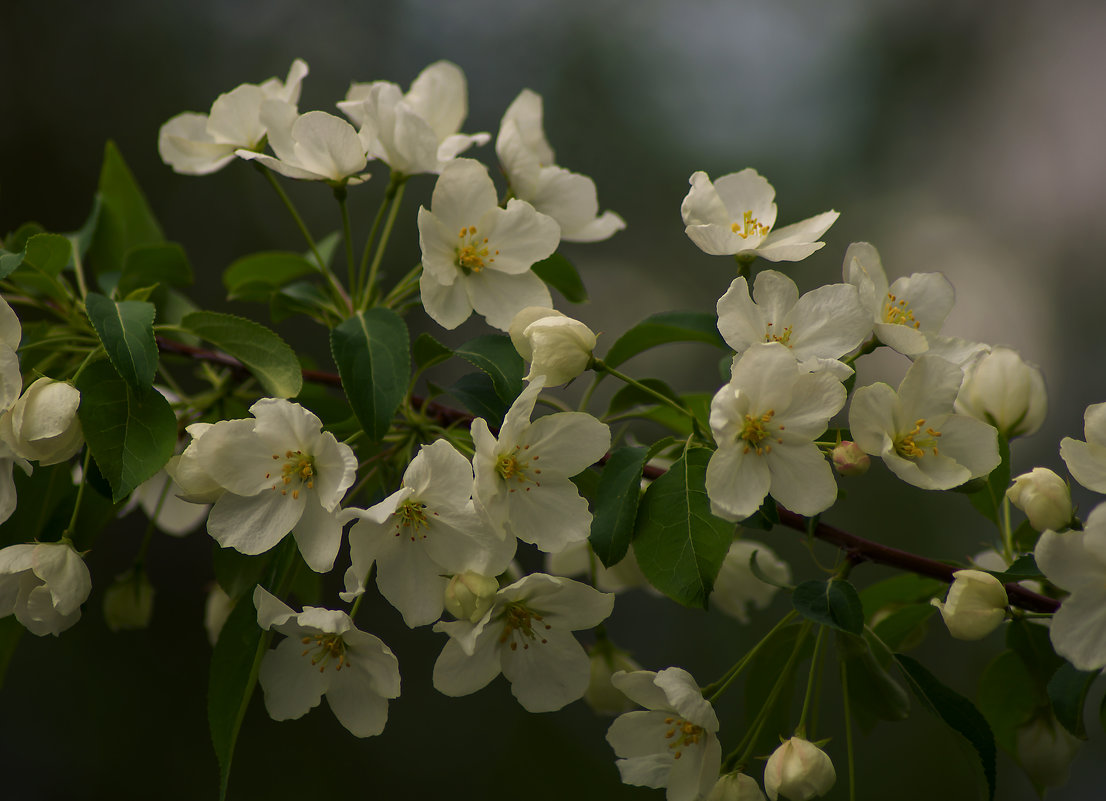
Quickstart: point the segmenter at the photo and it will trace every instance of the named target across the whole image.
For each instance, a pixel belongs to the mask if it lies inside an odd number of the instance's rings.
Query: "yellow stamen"
[[[753,215],[752,210],[745,211],[741,222],[734,222],[731,226],[731,231],[744,239],[754,235],[763,237],[769,232],[770,226],[762,225]]]

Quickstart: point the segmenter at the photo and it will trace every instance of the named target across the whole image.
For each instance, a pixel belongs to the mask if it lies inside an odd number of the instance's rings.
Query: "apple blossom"
[[[953,413],[953,404],[961,383],[962,371],[958,366],[939,357],[927,354],[917,359],[907,372],[897,391],[882,382],[863,387],[854,392],[849,412],[849,426],[855,442],[867,453],[880,456],[886,465],[903,480],[922,489],[941,490],[953,488],[973,478],[988,474],[1000,461],[996,432],[993,427],[968,416]]]
[[[553,309],[534,306],[522,309],[513,319],[508,330],[512,342],[521,356],[530,363],[530,370],[524,379],[531,380],[537,376],[545,376],[548,387],[565,384],[577,377],[587,368],[597,341],[594,332],[584,324]]]
[[[769,757],[764,770],[764,783],[767,796],[773,801],[782,795],[790,801],[807,801],[825,794],[834,786],[836,775],[832,761],[826,753],[812,743],[800,737],[792,737],[782,743]]]
[[[471,571],[454,574],[448,581],[444,594],[444,607],[457,619],[477,623],[494,604],[499,587],[499,581],[493,576],[487,576]]]
[[[468,112],[467,87],[464,74],[458,66],[448,61],[438,61],[425,68],[416,78],[406,94],[392,82],[352,83],[344,100],[337,105],[360,129],[359,135],[369,155],[379,159],[399,174],[439,173],[457,156],[472,146],[486,143],[490,138],[489,133],[461,134],[459,130]]]
[[[741,261],[751,261],[758,256],[773,262],[803,260],[825,245],[818,240],[840,215],[835,211],[825,212],[797,223],[773,231],[777,213],[774,188],[751,167],[725,176],[712,183],[704,171],[696,171],[689,179],[691,188],[680,206],[687,236],[701,249],[710,255],[734,255]]]
[[[434,630],[450,636],[434,666],[433,684],[443,694],[456,697],[470,694],[484,687],[501,672],[511,684],[511,692],[526,710],[532,712],[554,711],[583,696],[589,684],[590,666],[586,653],[570,632],[596,626],[609,616],[613,608],[614,596],[572,580],[535,572],[498,591],[495,603],[478,622],[463,620],[435,623]]]
[[[496,142],[496,152],[514,195],[532,204],[538,211],[553,217],[561,228],[561,239],[572,242],[592,242],[605,240],[626,226],[620,215],[610,211],[599,214],[596,188],[592,179],[555,165],[555,157],[543,131],[543,104],[541,96],[525,88],[509,106],[502,119]]]
[[[616,672],[612,677],[612,683],[632,700],[646,709],[620,715],[608,730],[607,739],[618,757],[617,765],[623,783],[656,788],[667,787],[667,801],[693,801],[710,792],[717,782],[721,761],[721,747],[715,735],[719,727],[718,719],[711,705],[702,695],[693,677],[681,668],[671,667],[659,672],[646,671]]]
[[[0,436],[19,457],[36,462],[44,466],[63,462],[77,454],[85,444],[77,412],[80,401],[80,392],[70,384],[43,377],[33,382],[0,418]]]
[[[381,734],[387,721],[388,701],[400,695],[400,677],[397,658],[379,638],[356,628],[348,615],[343,612],[308,606],[298,614],[258,584],[252,596],[261,629],[274,629],[287,638],[264,655],[258,676],[268,712],[274,720],[297,719],[317,705],[324,694],[334,715],[344,727],[359,738]]]
[[[430,211],[421,206],[417,217],[423,264],[420,288],[423,305],[428,315],[445,328],[454,329],[475,311],[485,317],[489,325],[506,331],[515,315],[526,306],[552,306],[551,296],[544,282],[529,268],[553,253],[559,242],[559,229],[554,219],[538,212],[527,202],[516,199],[509,200],[505,209],[499,207],[494,183],[481,163],[468,159],[457,159],[444,167],[433,191]]]
[[[749,623],[748,610],[750,603],[758,609],[765,609],[769,604],[779,588],[758,578],[752,571],[750,563],[755,552],[757,568],[766,576],[778,584],[787,585],[791,580],[790,566],[778,557],[768,546],[752,540],[736,539],[731,545],[723,561],[710,596],[710,603],[742,623]]]
[[[801,370],[795,356],[781,343],[754,344],[733,362],[731,380],[717,392],[711,403],[710,424],[718,445],[706,468],[706,489],[714,515],[737,522],[755,513],[768,494],[793,511],[809,517],[830,507],[836,498],[837,490],[831,467],[812,440],[825,431],[829,418],[838,412],[846,400],[845,388],[829,372],[809,373]]]
[[[846,476],[864,475],[870,469],[870,457],[853,441],[842,441],[837,444],[831,454],[831,460],[837,473]]]
[[[216,99],[208,115],[186,112],[172,118],[160,128],[157,148],[163,161],[180,174],[201,175],[217,171],[234,159],[237,150],[254,151],[266,137],[267,129],[261,118],[261,106],[265,100],[280,100],[295,106],[299,100],[301,84],[308,71],[306,63],[297,58],[292,64],[285,82],[272,78],[258,85],[245,83]]]
[[[848,379],[853,370],[837,360],[854,349],[872,332],[872,321],[859,300],[855,287],[847,284],[826,285],[800,296],[795,282],[776,270],[766,270],[756,276],[751,297],[745,277],[737,277],[717,303],[718,329],[727,343],[739,354],[758,342],[779,342],[792,351],[802,370],[809,372],[827,368],[840,380]]]
[[[253,555],[270,550],[291,530],[307,564],[317,572],[330,571],[341,541],[342,523],[337,517],[338,505],[355,478],[356,458],[351,449],[323,430],[320,419],[300,405],[281,399],[260,399],[249,408],[253,418],[222,421],[202,430],[201,436],[182,455],[175,475],[180,482],[183,464],[189,476],[199,476],[192,488],[203,486],[208,479],[224,490],[214,502],[208,521],[208,531],[220,545]]]
[[[261,106],[260,117],[268,131],[268,142],[276,157],[248,149],[236,150],[236,155],[247,160],[254,160],[289,178],[305,180],[321,180],[336,184],[357,185],[367,180],[368,176],[361,173],[367,162],[367,156],[355,129],[346,121],[322,111],[311,111],[300,115],[293,104],[277,100],[267,100]]]
[[[994,425],[1007,439],[1034,434],[1041,427],[1047,411],[1047,396],[1040,369],[1026,363],[1016,351],[1009,348],[997,347],[977,361],[965,371],[965,377],[956,402],[957,411]]]
[[[932,598],[930,603],[939,609],[951,635],[955,638],[963,640],[977,640],[987,636],[1005,620],[1007,607],[1009,602],[1005,589],[999,580],[990,574],[979,570],[967,569],[953,572],[954,579],[944,603]]]
[[[67,541],[12,545],[0,550],[0,618],[13,614],[22,625],[37,636],[57,635],[74,625],[79,620],[81,613],[80,607],[91,591],[91,581],[88,569],[83,559]]]
[[[529,421],[545,379],[539,376],[519,395],[506,414],[497,439],[493,437],[483,418],[474,419],[471,429],[475,450],[473,461],[475,480],[473,497],[476,506],[504,535],[534,544],[543,551],[554,553],[589,537],[592,516],[587,503],[570,479],[600,459],[611,445],[609,428],[589,414],[577,412],[560,412]]]
[[[707,796],[706,801],[765,801],[765,797],[755,779],[743,773],[729,773],[720,777],[714,787]]]
[[[1084,414],[1085,442],[1066,437],[1060,442],[1060,454],[1073,478],[1084,487],[1099,493],[1106,493],[1106,403],[1098,403],[1087,407]]]
[[[1006,496],[1013,505],[1025,513],[1034,529],[1041,531],[1049,529],[1060,531],[1069,527],[1073,519],[1074,513],[1069,485],[1063,479],[1050,469],[1036,466],[1031,472],[1014,477],[1012,486],[1006,491]]]

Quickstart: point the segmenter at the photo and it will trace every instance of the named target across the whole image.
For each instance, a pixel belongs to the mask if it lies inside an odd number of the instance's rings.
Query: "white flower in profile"
[[[733,361],[731,380],[719,390],[711,402],[710,423],[718,447],[706,467],[706,489],[714,515],[737,522],[755,513],[768,494],[791,510],[807,517],[825,510],[834,503],[838,491],[831,466],[813,441],[845,403],[847,391],[829,372],[808,373],[801,370],[795,356],[781,343],[762,343],[753,345]]]
[[[645,709],[626,713],[618,717],[609,729],[606,738],[618,757],[617,765],[623,783],[654,788],[667,787],[667,801],[693,801],[709,793],[717,782],[721,765],[721,747],[716,736],[719,725],[714,709],[704,697],[692,676],[681,668],[671,667],[659,672],[645,671],[615,672],[611,682],[626,695]]]
[[[80,618],[80,607],[91,591],[91,579],[84,561],[68,542],[52,542],[13,545],[0,550],[0,618],[13,614],[22,625],[37,636],[57,635],[74,625]]]
[[[541,96],[525,88],[509,106],[502,119],[496,142],[497,156],[515,196],[532,204],[537,210],[554,218],[560,226],[562,240],[573,242],[593,242],[605,240],[626,226],[620,216],[610,210],[599,215],[596,187],[590,178],[555,165],[554,153],[545,136],[543,128],[543,102]]]
[[[470,159],[456,159],[444,168],[433,189],[431,208],[419,207],[418,224],[423,266],[420,288],[423,305],[428,315],[446,329],[456,328],[476,310],[493,327],[506,331],[515,315],[527,306],[551,307],[552,299],[544,282],[529,268],[554,252],[559,242],[559,228],[552,218],[538,212],[527,202],[512,198],[504,209],[499,207],[495,186],[483,165]]]
[[[447,633],[450,637],[434,666],[433,681],[435,688],[447,696],[458,697],[481,690],[501,672],[511,684],[511,692],[528,712],[543,712],[556,710],[583,696],[589,684],[590,664],[588,656],[571,632],[596,626],[609,616],[613,608],[614,596],[573,580],[536,573],[527,576],[500,590],[492,607],[479,621],[460,620],[435,624],[434,631]]]
[[[554,309],[534,306],[522,309],[513,319],[508,330],[512,343],[523,359],[530,363],[530,369],[524,380],[530,380],[544,374],[548,387],[565,384],[577,377],[587,368],[597,342],[596,334],[586,325]]]
[[[1062,439],[1060,445],[1060,454],[1073,478],[1084,487],[1098,493],[1106,493],[1106,402],[1087,406],[1084,416],[1085,442],[1069,437]]]
[[[345,591],[340,596],[347,602],[364,592],[364,583],[374,562],[377,567],[376,584],[384,596],[402,615],[409,628],[432,623],[441,617],[449,574],[471,572],[494,576],[504,571],[514,556],[515,541],[502,538],[475,512],[471,499],[473,472],[469,461],[446,440],[438,440],[421,448],[406,470],[399,490],[369,510],[346,508],[342,517],[358,519],[349,534],[352,563],[345,575]]]
[[[534,544],[543,551],[555,554],[573,543],[587,540],[592,518],[587,503],[570,479],[600,459],[610,446],[609,427],[584,412],[561,412],[529,420],[545,380],[539,376],[520,394],[506,414],[497,439],[482,418],[476,418],[471,428],[474,445],[474,500],[477,508],[506,536]]]
[[[255,150],[265,138],[267,129],[261,118],[261,108],[264,100],[280,100],[296,106],[299,99],[302,81],[309,71],[306,63],[297,58],[292,64],[285,82],[272,78],[260,84],[243,84],[216,99],[209,114],[186,112],[172,118],[160,128],[158,143],[159,153],[163,161],[180,174],[201,175],[215,172],[233,160],[238,149]]]
[[[958,366],[936,356],[926,354],[914,362],[896,391],[883,382],[863,387],[855,391],[849,411],[849,427],[855,442],[867,453],[880,456],[888,467],[903,480],[922,489],[939,490],[949,489],[991,472],[1000,462],[996,429],[969,416],[953,413],[953,405],[961,384],[962,372]]]
[[[764,768],[764,781],[766,794],[771,801],[775,801],[781,794],[790,801],[810,801],[829,792],[836,780],[836,774],[830,757],[813,743],[800,737],[792,737],[782,743],[769,758]]]
[[[751,167],[738,172],[726,175],[712,182],[704,171],[696,171],[690,178],[691,189],[682,202],[681,209],[686,234],[703,251],[712,255],[735,255],[740,261],[751,261],[758,257],[774,262],[803,260],[825,245],[818,240],[840,215],[835,211],[825,212],[800,222],[774,230],[777,213],[774,188]]]
[[[322,111],[311,111],[300,115],[293,104],[277,100],[267,100],[262,104],[260,117],[268,132],[268,142],[276,157],[248,149],[236,151],[236,155],[247,160],[255,160],[286,177],[303,180],[319,180],[337,184],[357,185],[367,180],[368,175],[361,173],[367,162],[367,155],[355,129],[346,121]]]
[[[778,342],[792,351],[802,370],[809,372],[827,368],[840,380],[848,379],[853,370],[837,360],[854,349],[872,332],[872,320],[860,302],[855,287],[847,284],[825,285],[800,296],[796,284],[790,278],[775,270],[767,270],[756,275],[751,298],[745,277],[737,277],[717,303],[718,329],[727,343],[738,353],[742,353],[755,343]]]
[[[416,78],[405,95],[397,84],[385,81],[351,84],[345,99],[337,105],[359,128],[359,135],[368,153],[384,162],[394,171],[401,174],[440,173],[447,164],[471,146],[484,144],[491,138],[488,133],[466,134],[458,133],[468,113],[467,86],[464,74],[458,66],[448,61],[439,61],[425,68]]]
[[[1051,583],[1069,592],[1051,621],[1050,636],[1054,649],[1079,670],[1092,671],[1106,667],[1106,504],[1099,504],[1088,516],[1083,531],[1059,532],[1048,530],[1041,535],[1034,552],[1036,563]]]
[[[1034,434],[1041,426],[1047,413],[1047,395],[1042,375],[1038,368],[1025,362],[1017,351],[1004,347],[996,347],[965,369],[965,377],[956,402],[957,411],[967,414],[996,426],[1007,439]]]
[[[933,598],[929,602],[939,610],[950,633],[954,638],[971,641],[984,638],[1004,622],[1009,601],[1003,584],[991,574],[980,570],[967,569],[955,571],[945,603]]]
[[[258,676],[268,712],[274,720],[297,719],[317,705],[324,694],[337,720],[357,738],[381,734],[387,721],[388,701],[400,695],[400,677],[397,658],[379,638],[356,628],[348,615],[343,612],[307,606],[298,614],[258,584],[252,597],[261,629],[274,629],[286,637],[276,648],[267,652],[263,658]]]
[[[78,453],[84,445],[83,434],[77,412],[80,402],[80,392],[69,383],[42,377],[31,384],[0,418],[0,437],[20,458],[37,462],[43,466],[56,464],[67,460]]]
[[[258,401],[249,408],[253,418],[219,422],[204,430],[194,445],[195,473],[203,474],[224,490],[215,501],[208,520],[208,531],[220,545],[247,554],[260,554],[274,547],[291,530],[301,553],[313,571],[330,571],[341,542],[342,524],[337,517],[338,504],[354,480],[357,461],[352,450],[323,430],[319,418],[298,404],[281,399],[266,398]]]
[[[767,583],[756,576],[751,569],[752,556],[756,553],[756,563],[759,570],[776,584],[787,585],[791,580],[790,566],[778,557],[774,551],[762,543],[753,540],[735,539],[731,545],[723,561],[710,596],[710,603],[742,623],[749,623],[748,609],[750,604],[759,609],[764,609],[770,604],[779,587]]]

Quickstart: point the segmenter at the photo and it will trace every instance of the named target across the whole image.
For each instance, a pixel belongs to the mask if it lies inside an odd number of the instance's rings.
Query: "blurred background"
[[[593,326],[606,344],[647,314],[670,309],[711,310],[733,277],[731,260],[703,255],[684,235],[678,207],[695,169],[716,177],[751,165],[774,184],[781,226],[833,207],[842,213],[820,252],[798,265],[783,265],[804,290],[838,279],[846,245],[862,239],[877,245],[890,279],[915,272],[944,271],[958,291],[945,333],[1015,347],[1045,370],[1051,409],[1045,428],[1014,448],[1014,474],[1040,464],[1063,472],[1057,442],[1082,433],[1082,409],[1106,398],[1104,287],[1106,180],[1106,4],[1074,0],[1053,8],[1033,2],[762,2],[603,0],[433,2],[424,0],[143,3],[4,0],[1,6],[0,232],[32,219],[57,232],[77,229],[88,214],[105,141],[115,139],[170,239],[183,243],[192,261],[202,305],[228,311],[217,276],[235,258],[257,250],[303,248],[281,205],[253,171],[238,163],[203,179],[176,175],[157,157],[157,128],[182,110],[206,112],[217,95],[243,83],[284,76],[296,56],[309,62],[300,108],[334,111],[350,81],[392,80],[406,87],[424,65],[444,57],[462,66],[469,80],[470,114],[463,131],[495,131],[506,105],[526,86],[545,97],[545,127],[560,164],[597,180],[601,208],[619,211],[629,226],[606,243],[562,247],[583,274],[592,302],[565,310]],[[158,539],[150,550],[150,572],[160,597],[151,632],[108,634],[94,593],[81,623],[58,640],[23,637],[0,696],[0,764],[7,799],[211,799],[218,779],[204,716],[208,647],[200,626],[205,581],[210,580],[210,540],[200,533],[183,540]],[[383,736],[358,742],[321,709],[296,722],[272,723],[255,697],[239,742],[230,797],[285,798],[312,792],[389,797],[647,799],[661,793],[621,786],[603,735],[607,724],[580,704],[541,717],[523,713],[501,680],[468,699],[448,700],[432,691],[429,674],[443,637],[404,629],[398,615],[380,601],[359,618],[399,655],[405,688]],[[994,534],[961,497],[934,497],[892,480],[879,464],[827,518],[850,531],[935,557],[965,558],[986,546]],[[786,608],[783,599],[745,628],[719,614],[687,611],[636,592],[618,601],[611,634],[648,669],[680,664],[705,683],[723,672]],[[882,725],[859,739],[860,797],[974,799],[978,772],[969,748],[919,707],[907,725]],[[950,685],[973,697],[979,672],[1001,645],[1001,634],[980,644],[957,643],[936,625],[917,656]],[[719,383],[716,351],[672,345],[629,365],[635,375],[660,375],[680,390],[713,392]],[[429,199],[432,176],[414,179],[385,265],[400,275],[418,258],[414,210]],[[1094,798],[1106,779],[1102,728],[1092,721],[1092,741],[1075,760],[1071,782],[1050,799]],[[289,189],[317,235],[338,228],[338,214],[325,186],[294,186]],[[125,526],[90,556],[95,581],[125,569],[138,541]],[[804,579],[816,575],[805,551],[790,531],[765,536]],[[860,382],[900,380],[906,360],[880,356],[860,363]],[[1000,754],[1000,799],[1035,798],[1027,779]],[[385,185],[381,175],[350,196],[364,232]],[[843,734],[835,712],[824,723],[841,779],[829,798],[846,798]],[[722,742],[741,736],[740,704],[724,707]],[[853,576],[862,585],[891,574],[863,566]],[[321,331],[304,340],[326,368]],[[1084,514],[1097,500],[1076,490]],[[494,165],[489,145],[472,154]],[[457,341],[483,331],[471,322]],[[236,310],[266,319],[257,306]]]

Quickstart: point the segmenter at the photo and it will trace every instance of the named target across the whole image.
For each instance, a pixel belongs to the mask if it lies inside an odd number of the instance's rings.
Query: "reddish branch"
[[[961,568],[860,537],[819,521],[809,532],[813,537],[843,550],[853,563],[868,562],[884,565],[946,582],[953,581],[953,573]],[[158,345],[162,352],[177,354],[247,372],[243,364],[227,354],[195,347],[158,337]],[[1032,612],[1051,613],[1056,611],[1060,605],[1057,600],[1035,593],[1016,583],[1005,584],[1010,604]],[[412,405],[447,426],[473,419],[470,415],[412,395]],[[797,531],[808,534],[808,519],[781,507],[779,511],[780,524]],[[337,374],[321,371],[303,369],[303,376],[305,381],[340,387],[341,379]],[[645,478],[655,479],[664,473],[663,469],[647,465],[644,470]]]

